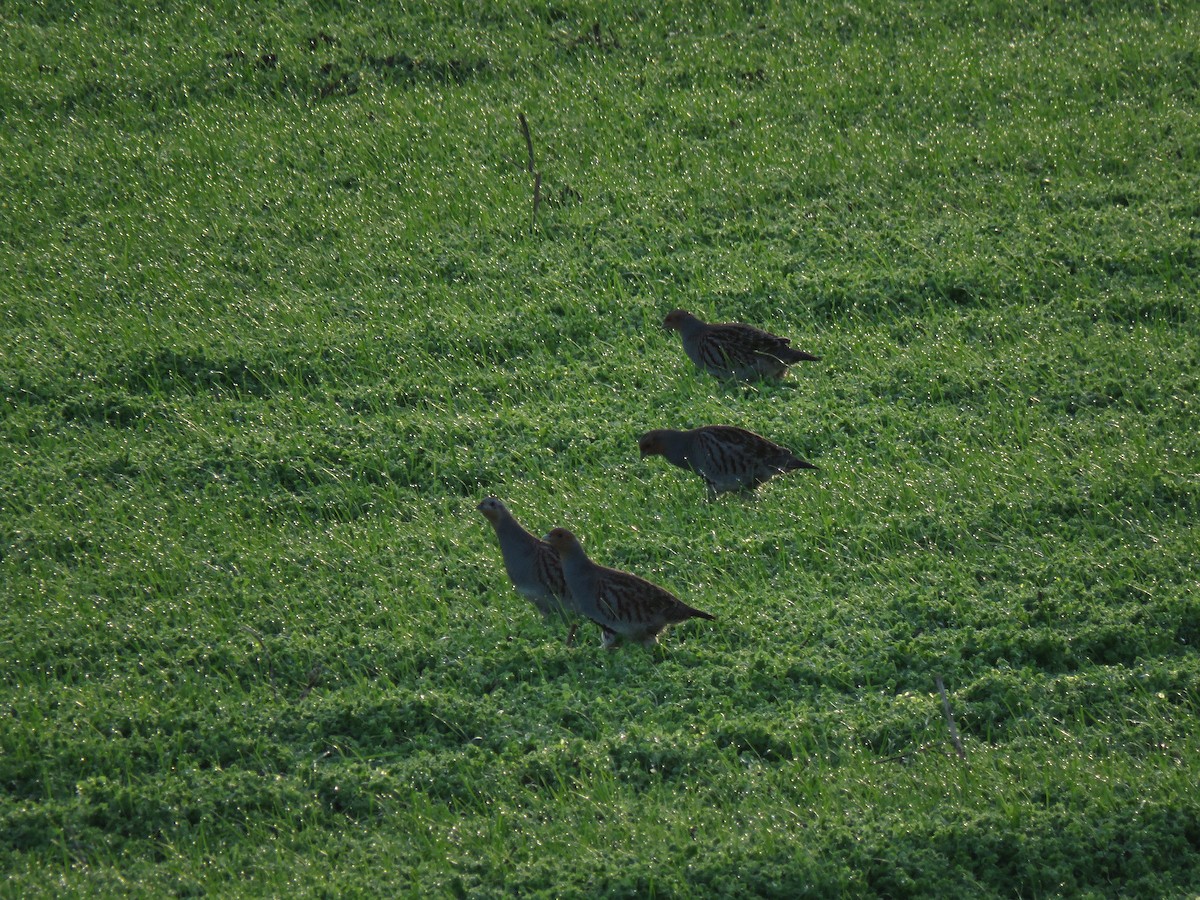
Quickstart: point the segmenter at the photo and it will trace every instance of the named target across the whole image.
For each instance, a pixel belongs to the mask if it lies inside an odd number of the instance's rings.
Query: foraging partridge
[[[688,606],[666,590],[635,575],[599,565],[589,559],[575,536],[567,529],[555,528],[545,538],[560,556],[567,585],[581,615],[597,623],[603,631],[603,647],[613,649],[619,637],[649,645],[657,644],[660,633],[668,626],[692,618],[715,619],[713,615]]]
[[[641,436],[639,444],[641,457],[660,455],[673,465],[697,473],[705,479],[711,497],[723,492],[738,490],[752,491],[764,482],[778,474],[798,469],[818,469],[815,465],[795,455],[789,450],[753,432],[733,426],[711,425],[686,431],[663,429],[650,431]]]
[[[820,357],[790,348],[790,339],[779,337],[754,327],[738,323],[707,324],[685,310],[675,309],[667,315],[663,323],[665,329],[679,331],[685,352],[697,368],[705,370],[716,377],[752,380],[763,378],[778,379],[783,377],[790,365],[800,361],[818,361]]]
[[[489,496],[476,507],[494,527],[508,577],[520,594],[533,603],[547,621],[554,618],[571,619],[577,611],[567,588],[558,554],[545,542],[523,528],[499,499]],[[572,621],[567,639],[568,646],[573,642],[579,621]]]

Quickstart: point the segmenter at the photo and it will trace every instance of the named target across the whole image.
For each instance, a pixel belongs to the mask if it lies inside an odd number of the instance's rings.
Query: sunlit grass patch
[[[11,890],[26,897],[89,893],[410,894],[453,896],[1187,895],[1197,890],[1197,472],[1196,14],[1162,5],[976,9],[918,6],[691,4],[669,8],[621,4],[471,9],[137,9],[23,10],[0,40],[0,323],[0,641],[4,660],[0,770],[0,852]],[[672,628],[658,650],[604,651],[590,626],[570,648],[508,584],[492,531],[474,507],[500,495],[533,531],[570,526],[598,562],[642,574],[718,618]],[[754,496],[707,500],[701,481],[637,455],[642,431],[722,423],[754,429],[821,466],[773,480]],[[696,372],[661,320],[672,307],[769,328],[822,357],[775,384],[728,385]],[[956,754],[937,683],[940,677],[966,757]]]

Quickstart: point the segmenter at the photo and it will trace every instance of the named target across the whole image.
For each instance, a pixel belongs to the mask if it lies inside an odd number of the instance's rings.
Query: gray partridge
[[[555,528],[545,538],[560,556],[567,585],[581,615],[602,627],[604,648],[612,649],[619,637],[649,646],[657,643],[659,635],[670,625],[692,618],[715,619],[713,615],[688,606],[666,590],[635,575],[596,564],[588,558],[577,538],[566,528]]]
[[[790,365],[800,361],[816,361],[821,358],[790,347],[790,339],[777,336],[752,326],[736,323],[708,324],[685,310],[675,309],[667,315],[663,323],[665,329],[679,331],[686,354],[696,367],[705,370],[716,377],[749,380],[782,378]]]
[[[752,491],[765,481],[779,474],[798,469],[818,469],[815,465],[797,456],[787,449],[753,432],[733,426],[711,425],[685,431],[662,429],[645,432],[638,441],[641,457],[660,455],[673,465],[697,473],[706,480],[711,497],[723,492],[739,490]]]
[[[506,572],[517,591],[534,605],[548,622],[556,618],[570,621],[577,611],[567,588],[558,554],[543,540],[524,529],[511,514],[503,502],[494,497],[488,497],[478,504],[477,508],[492,525],[497,536]],[[571,621],[567,645],[573,642],[579,621]]]

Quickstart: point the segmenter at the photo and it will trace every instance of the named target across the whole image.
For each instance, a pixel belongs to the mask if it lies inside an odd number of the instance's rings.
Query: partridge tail
[[[715,616],[709,613],[691,607],[686,604],[680,603],[681,609],[677,610],[681,615],[681,619],[692,618],[699,618],[707,620],[715,620]]]
[[[782,471],[789,471],[801,469],[819,470],[818,466],[801,458],[793,457],[782,466]]]
[[[803,361],[820,361],[822,357],[802,351],[788,347],[778,354],[783,362],[790,364]]]

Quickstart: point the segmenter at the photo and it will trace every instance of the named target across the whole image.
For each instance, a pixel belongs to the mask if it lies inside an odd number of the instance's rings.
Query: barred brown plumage
[[[500,500],[494,497],[487,497],[476,507],[488,520],[495,530],[508,577],[520,594],[533,603],[548,622],[556,618],[570,621],[567,645],[573,642],[578,625],[575,616],[578,612],[566,584],[558,554],[543,540],[530,533],[519,524]]]
[[[661,633],[669,626],[692,618],[715,619],[713,615],[688,606],[668,591],[636,575],[596,564],[588,558],[577,538],[566,528],[555,528],[545,538],[560,556],[567,585],[580,613],[600,626],[603,632],[603,643],[606,648],[614,648],[619,637],[647,645],[656,644]]]
[[[818,361],[820,357],[790,347],[790,340],[751,326],[738,323],[706,323],[685,310],[675,309],[667,315],[663,323],[665,329],[679,331],[685,352],[695,366],[721,378],[731,377],[746,380],[765,378],[775,379],[782,378],[790,365],[800,361]]]
[[[661,455],[675,466],[695,472],[705,479],[711,495],[737,490],[753,491],[759,485],[778,474],[798,469],[818,469],[815,465],[797,456],[787,449],[753,432],[733,426],[711,425],[685,431],[666,429],[653,430],[641,435],[639,449],[642,457]]]

